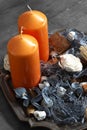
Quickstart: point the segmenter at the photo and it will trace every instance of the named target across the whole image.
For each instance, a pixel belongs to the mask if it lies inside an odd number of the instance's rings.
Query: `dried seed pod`
[[[85,118],[87,121],[87,108],[86,106],[85,113]]]
[[[46,112],[44,111],[34,111],[34,113],[33,113],[35,118],[40,121],[40,120],[44,120],[46,117]]]
[[[34,114],[35,108],[33,106],[29,106],[28,108],[27,106],[26,112],[28,116]]]
[[[80,48],[79,48],[81,56],[87,61],[87,45],[83,45],[85,46],[80,46]]]
[[[10,71],[9,58],[7,53],[4,58],[4,69],[8,71]]]
[[[73,41],[75,39],[75,35],[76,35],[74,31],[72,31],[68,33],[67,38],[68,40]]]
[[[64,69],[69,72],[78,72],[82,71],[83,66],[79,58],[71,54],[65,54],[60,56],[59,66],[63,69]]]
[[[47,77],[46,76],[42,76],[41,79],[41,83],[45,81],[47,81]]]
[[[83,89],[86,94],[87,92],[87,82],[83,82],[81,83],[80,84],[80,85]]]

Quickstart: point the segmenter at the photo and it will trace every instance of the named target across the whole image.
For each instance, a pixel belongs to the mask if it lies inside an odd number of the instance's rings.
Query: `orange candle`
[[[49,51],[48,36],[48,31],[47,18],[42,12],[34,10],[30,11],[27,11],[20,15],[18,19],[18,24],[19,32],[21,32],[21,27],[23,27],[23,33],[32,35],[33,36],[37,39],[39,46],[40,60],[42,60],[46,62],[48,60],[49,56]]]
[[[22,34],[15,36],[9,40],[7,47],[9,59],[10,66],[11,72],[12,81],[14,88],[20,87],[31,88],[37,86],[38,83],[40,79],[40,65],[38,44],[37,40],[32,36],[30,36],[26,34]]]

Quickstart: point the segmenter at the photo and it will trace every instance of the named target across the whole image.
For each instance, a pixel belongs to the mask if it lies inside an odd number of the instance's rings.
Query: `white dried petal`
[[[59,66],[63,69],[64,69],[69,72],[78,72],[82,71],[83,66],[79,58],[71,54],[65,54],[60,56]]]
[[[47,77],[46,76],[42,76],[41,78],[41,82],[47,81]]]
[[[4,69],[8,71],[10,71],[9,58],[7,53],[4,58]]]
[[[45,81],[44,81],[43,85],[44,83],[45,87],[49,87],[50,86],[49,82]]]
[[[59,96],[63,96],[66,92],[66,89],[62,87],[58,87],[57,89],[57,93]]]
[[[46,112],[44,111],[34,111],[34,113],[33,113],[35,118],[38,120],[44,120],[46,117]]]
[[[40,83],[39,84],[39,88],[42,90],[45,86],[44,84]]]
[[[75,33],[76,32],[72,31],[68,33],[70,34],[67,35],[67,39],[71,41],[73,41],[75,38]]]

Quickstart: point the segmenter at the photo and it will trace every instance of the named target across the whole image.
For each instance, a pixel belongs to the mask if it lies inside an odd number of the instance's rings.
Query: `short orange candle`
[[[39,50],[40,56],[40,60],[42,60],[46,62],[48,60],[49,56],[49,51],[48,36],[48,29],[47,18],[42,12],[34,10],[30,11],[27,11],[20,15],[18,19],[18,24],[19,32],[21,32],[21,27],[23,27],[23,33],[32,35],[33,36],[36,38],[39,44]]]
[[[31,88],[37,86],[38,83],[40,79],[40,63],[39,54],[38,43],[36,39],[32,36],[30,36],[26,34],[21,34],[16,36],[15,36],[9,40],[7,47],[9,59],[10,66],[11,72],[12,81],[14,88],[20,87]]]

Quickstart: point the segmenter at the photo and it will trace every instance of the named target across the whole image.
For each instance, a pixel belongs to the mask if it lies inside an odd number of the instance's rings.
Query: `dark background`
[[[28,2],[32,9],[39,10],[46,14],[46,15],[48,19],[48,26],[49,32],[55,31],[62,28],[76,28],[81,31],[86,32],[87,32],[87,0],[28,0]],[[6,49],[8,40],[13,36],[17,34],[18,34],[17,25],[18,16],[22,13],[27,10],[26,3],[26,1],[24,0],[0,0],[0,56],[4,56],[6,53]],[[5,99],[1,89],[0,90],[0,130],[30,130],[29,125],[26,123],[20,122],[15,115],[9,105]],[[41,129],[40,127],[39,129]]]

